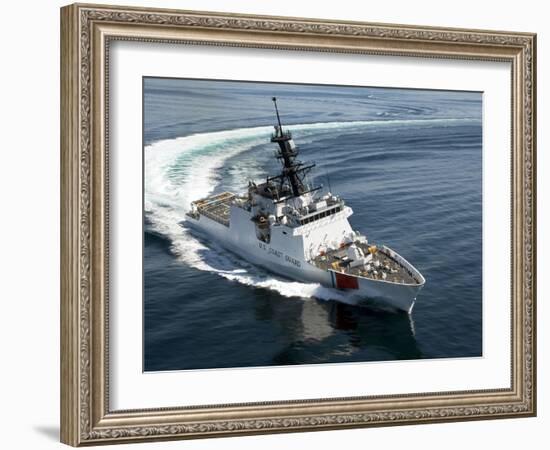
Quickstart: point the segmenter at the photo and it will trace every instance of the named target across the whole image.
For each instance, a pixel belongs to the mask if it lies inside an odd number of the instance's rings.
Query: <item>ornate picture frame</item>
[[[74,446],[158,440],[304,431],[531,416],[536,413],[536,35],[529,33],[440,28],[250,15],[75,4],[61,8],[61,442]],[[221,405],[113,411],[109,405],[109,214],[109,150],[108,69],[110,44],[117,40],[310,51],[506,62],[511,64],[512,131],[511,216],[511,384],[509,388],[380,396],[280,401]]]

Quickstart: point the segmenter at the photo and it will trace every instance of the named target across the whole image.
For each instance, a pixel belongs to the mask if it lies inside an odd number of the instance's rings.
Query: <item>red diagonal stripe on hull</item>
[[[350,276],[339,272],[335,272],[336,278],[336,286],[337,288],[346,289],[359,289],[358,280],[356,277]]]

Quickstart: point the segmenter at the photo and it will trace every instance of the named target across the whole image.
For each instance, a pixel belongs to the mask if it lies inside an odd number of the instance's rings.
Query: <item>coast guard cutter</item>
[[[418,294],[426,282],[420,272],[401,256],[387,246],[370,243],[365,236],[353,230],[348,221],[353,212],[339,196],[329,193],[323,194],[320,187],[312,187],[306,181],[306,175],[316,166],[297,160],[298,149],[289,130],[283,130],[275,97],[273,97],[277,121],[270,141],[278,146],[276,157],[281,161],[281,172],[258,183],[250,181],[246,192],[242,194],[225,192],[192,202],[187,223],[201,230],[224,247],[251,262],[277,274],[297,281],[318,283],[329,288],[349,291],[347,297],[353,303],[380,304],[411,312]]]

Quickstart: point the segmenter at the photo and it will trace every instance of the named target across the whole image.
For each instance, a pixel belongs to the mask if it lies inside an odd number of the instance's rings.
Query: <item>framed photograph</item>
[[[61,441],[69,445],[83,445],[532,416],[536,414],[535,281],[536,274],[535,149],[536,35],[529,33],[457,29],[76,4],[61,8],[61,233]]]

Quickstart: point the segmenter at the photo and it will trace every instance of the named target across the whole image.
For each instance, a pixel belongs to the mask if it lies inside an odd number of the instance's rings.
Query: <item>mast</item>
[[[276,97],[272,97],[272,100],[274,103],[277,119],[279,127],[279,129],[283,130],[282,129],[282,127],[279,113],[276,100]]]
[[[282,171],[280,175],[268,178],[268,181],[280,180],[279,192],[287,181],[293,196],[299,196],[309,191],[304,182],[305,175],[316,165],[313,164],[306,166],[296,158],[298,154],[298,150],[293,141],[290,131],[284,131],[282,125],[277,105],[277,101],[276,97],[271,97],[274,104],[278,125],[274,126],[275,130],[271,138],[271,142],[276,142],[279,146],[279,150],[276,157],[282,160]]]

